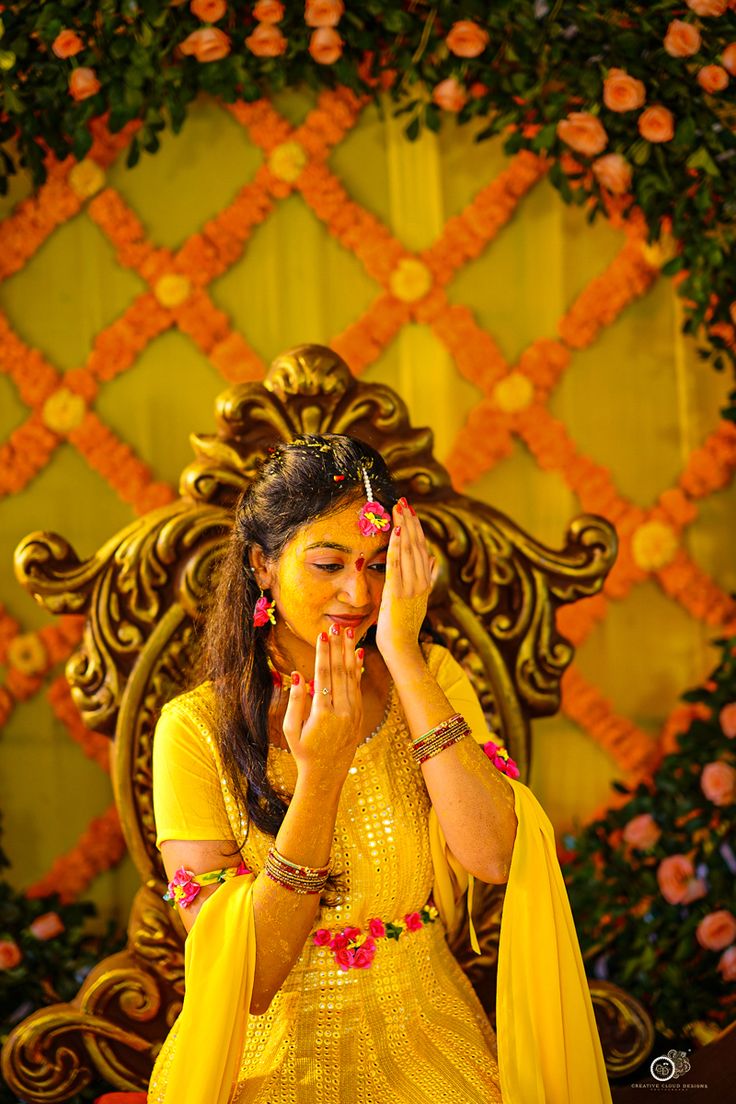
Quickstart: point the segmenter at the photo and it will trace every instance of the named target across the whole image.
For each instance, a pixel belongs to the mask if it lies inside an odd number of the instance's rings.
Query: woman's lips
[[[346,627],[355,627],[365,621],[368,615],[337,615],[327,614],[328,618],[333,622]]]

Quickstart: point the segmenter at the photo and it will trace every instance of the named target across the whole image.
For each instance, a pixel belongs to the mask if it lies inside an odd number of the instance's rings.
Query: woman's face
[[[284,639],[284,627],[301,641],[313,647],[320,632],[327,631],[334,622],[344,629],[351,628],[357,642],[377,619],[383,587],[389,532],[363,537],[357,525],[362,501],[354,500],[339,511],[305,525],[286,546],[276,562],[267,566],[268,586],[276,605],[276,640]]]

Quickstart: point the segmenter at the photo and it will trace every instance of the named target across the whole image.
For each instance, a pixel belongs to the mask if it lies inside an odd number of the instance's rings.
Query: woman
[[[482,712],[466,676],[444,648],[418,643],[435,569],[417,515],[397,494],[381,456],[360,441],[336,435],[302,437],[274,451],[236,507],[234,531],[205,636],[205,682],[165,707],[154,740],[154,802],[159,844],[176,905],[187,929],[185,1005],[156,1062],[148,1101],[194,1104],[431,1104],[610,1100],[585,981],[547,820],[526,789],[492,765],[480,746],[487,739]],[[499,1062],[492,1028],[444,939],[471,879],[508,884],[499,967]]]

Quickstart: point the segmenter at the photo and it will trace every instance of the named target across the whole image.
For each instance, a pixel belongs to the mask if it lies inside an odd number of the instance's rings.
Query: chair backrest
[[[539,543],[491,506],[455,493],[444,468],[434,459],[432,431],[412,428],[403,401],[387,386],[357,382],[334,351],[306,344],[277,358],[263,383],[235,386],[217,399],[217,434],[192,437],[195,459],[181,475],[180,499],[137,520],[82,563],[64,538],[49,533],[31,533],[15,552],[17,577],[38,600],[54,613],[83,612],[87,617],[83,642],[66,667],[74,699],[89,727],[114,738],[113,775],[116,798],[128,846],[143,883],[132,908],[127,949],[98,965],[73,1002],[38,1012],[16,1028],[3,1051],[4,1076],[19,1095],[31,1101],[63,1101],[95,1072],[124,1089],[145,1086],[155,1054],[180,1008],[183,994],[183,930],[175,914],[162,903],[163,871],[156,847],[151,788],[152,735],[161,706],[188,683],[205,596],[231,528],[234,504],[270,448],[301,433],[347,433],[368,442],[382,454],[399,486],[415,506],[441,566],[430,609],[431,620],[472,679],[494,731],[499,732],[526,778],[530,755],[529,719],[557,711],[560,679],[574,652],[555,628],[555,611],[563,604],[599,590],[616,554],[613,528],[599,517],[579,517],[570,524],[564,548],[556,552]],[[483,955],[468,970],[492,1014],[501,895],[489,888],[477,907]],[[457,938],[458,958],[468,960],[460,934]]]

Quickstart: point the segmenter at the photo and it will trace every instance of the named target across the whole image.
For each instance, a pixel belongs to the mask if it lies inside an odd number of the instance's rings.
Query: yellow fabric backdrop
[[[668,281],[659,280],[645,297],[631,304],[591,347],[575,353],[548,404],[583,453],[609,468],[620,493],[646,508],[675,481],[689,454],[715,428],[727,381],[698,364],[693,347],[680,336],[676,301]],[[329,342],[367,309],[380,290],[355,256],[333,240],[300,195],[290,195],[254,230],[240,259],[210,286],[211,298],[266,364],[288,346],[305,341]],[[592,278],[605,269],[623,245],[623,235],[606,224],[589,227],[580,208],[566,208],[544,179],[521,202],[514,218],[479,258],[462,267],[447,288],[450,302],[468,305],[511,364],[535,337],[555,336],[558,322]],[[355,201],[375,215],[411,250],[422,250],[507,163],[498,143],[473,144],[471,131],[448,125],[442,135],[407,144],[398,125],[370,108],[331,153],[328,163]],[[42,691],[16,706],[0,735],[0,803],[13,880],[22,886],[39,879],[111,802],[110,780],[70,739]],[[141,277],[117,264],[112,246],[84,209],[54,232],[22,269],[0,284],[0,305],[15,333],[62,372],[84,365],[95,337],[146,287]],[[614,604],[578,651],[578,668],[609,700],[614,711],[656,738],[680,691],[703,678],[712,662],[707,642],[716,630],[705,627],[648,580]],[[174,249],[229,201],[257,171],[264,155],[227,111],[207,101],[197,104],[180,137],[166,136],[160,152],[129,172],[118,157],[106,177],[142,220],[149,241]],[[213,431],[213,399],[228,384],[192,341],[174,328],[152,341],[129,370],[102,385],[93,409],[151,468],[155,478],[175,485],[190,456],[189,431]],[[51,620],[17,587],[12,574],[12,549],[27,532],[38,527],[61,532],[84,557],[133,517],[132,510],[69,444],[64,442],[25,489],[0,501],[0,602],[26,633]],[[406,399],[414,423],[433,427],[439,459],[447,458],[481,394],[427,325],[407,324],[364,374],[365,380],[387,382]],[[537,723],[531,783],[558,831],[587,816],[608,796],[610,779],[622,773],[608,753],[565,716]],[[560,474],[543,471],[518,440],[512,453],[465,490],[501,508],[541,540],[559,545],[567,522],[581,508]],[[702,570],[727,592],[736,586],[736,573],[727,540],[736,497],[733,484],[705,499],[681,542]],[[137,880],[128,861],[96,880],[88,894],[106,911],[124,918]],[[29,414],[9,378],[0,345],[0,444]],[[273,102],[284,117],[298,123],[313,104],[307,96],[286,94]],[[0,206],[3,219],[31,189],[21,179]]]

